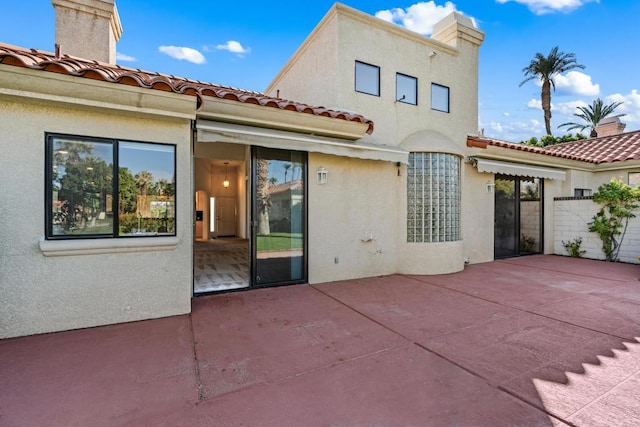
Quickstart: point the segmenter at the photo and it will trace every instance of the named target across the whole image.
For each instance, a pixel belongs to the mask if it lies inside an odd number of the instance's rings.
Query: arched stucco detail
[[[455,142],[445,135],[433,130],[420,130],[408,136],[401,142],[400,146],[410,152],[433,152],[453,154],[463,157],[463,146],[455,143]]]

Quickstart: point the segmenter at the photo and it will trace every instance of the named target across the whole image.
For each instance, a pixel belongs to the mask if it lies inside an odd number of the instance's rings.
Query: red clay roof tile
[[[628,160],[640,160],[640,130],[636,131],[601,137],[563,143],[542,148],[528,146],[520,143],[512,143],[488,138],[468,136],[466,146],[482,148],[487,145],[557,157],[597,164],[618,162]]]
[[[173,92],[197,97],[198,106],[202,105],[205,96],[213,97],[303,113],[362,123],[368,126],[367,134],[372,134],[374,127],[373,121],[360,115],[307,105],[298,102],[271,97],[261,93],[250,91],[167,75],[77,58],[64,55],[57,57],[53,54],[39,50],[22,48],[6,44],[0,43],[0,64],[9,65],[57,73],[96,80],[139,87],[148,89]]]

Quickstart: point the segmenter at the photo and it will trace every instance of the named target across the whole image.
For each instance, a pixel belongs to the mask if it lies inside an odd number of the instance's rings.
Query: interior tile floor
[[[248,239],[233,238],[221,238],[209,240],[199,240],[194,243],[194,293],[198,294],[210,292],[244,288],[249,286],[249,248]]]

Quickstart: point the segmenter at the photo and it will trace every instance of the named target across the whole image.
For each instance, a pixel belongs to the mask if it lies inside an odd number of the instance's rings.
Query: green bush
[[[581,250],[582,238],[578,237],[570,241],[562,241],[563,246],[567,251],[570,257],[581,258],[586,252],[586,250]]]

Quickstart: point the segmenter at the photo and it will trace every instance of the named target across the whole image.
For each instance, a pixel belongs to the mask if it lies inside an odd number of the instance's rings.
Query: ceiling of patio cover
[[[483,172],[508,175],[517,176],[522,176],[549,179],[554,179],[564,181],[566,176],[564,171],[557,169],[532,165],[509,162],[477,158],[473,158],[476,167],[479,172]]]

